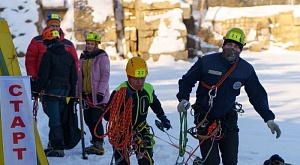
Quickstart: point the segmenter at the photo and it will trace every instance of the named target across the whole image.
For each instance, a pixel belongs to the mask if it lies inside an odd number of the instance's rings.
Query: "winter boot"
[[[64,157],[65,153],[64,155],[64,150],[55,149],[52,147],[51,146],[49,142],[48,144],[48,148],[44,150],[46,156],[49,157]]]
[[[89,147],[85,148],[86,153],[89,154],[104,155],[105,151],[105,149],[103,147],[103,142],[97,141],[91,141],[92,145]]]

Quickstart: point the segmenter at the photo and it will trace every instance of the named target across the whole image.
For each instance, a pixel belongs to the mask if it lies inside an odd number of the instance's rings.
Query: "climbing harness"
[[[195,138],[201,140],[199,144],[195,150],[194,149],[193,154],[200,146],[204,141],[210,138],[211,138],[212,144],[213,144],[216,139],[219,140],[221,139],[223,135],[221,132],[222,131],[221,127],[221,123],[220,119],[216,120],[214,120],[212,124],[208,125],[211,121],[207,120],[207,117],[213,106],[213,101],[214,99],[217,95],[217,90],[231,73],[233,72],[237,65],[239,60],[237,58],[237,60],[232,66],[225,74],[215,85],[211,86],[202,81],[199,81],[201,85],[209,90],[208,94],[209,96],[209,100],[208,102],[209,108],[204,117],[197,125],[196,127],[191,127],[193,128],[188,129],[188,133],[192,135]],[[201,128],[206,129],[207,127],[207,131],[206,135],[202,135],[198,134],[198,130]],[[206,156],[207,157],[202,160],[202,162],[205,162],[211,151],[213,145],[212,145]],[[191,156],[187,159],[186,163],[188,162]]]

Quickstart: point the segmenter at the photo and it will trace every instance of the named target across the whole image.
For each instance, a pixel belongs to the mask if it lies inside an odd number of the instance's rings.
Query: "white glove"
[[[191,104],[190,105],[189,101],[183,99],[183,100],[180,101],[177,107],[178,112],[185,112],[190,108]]]
[[[267,123],[267,125],[270,129],[273,135],[276,131],[276,138],[279,138],[281,134],[281,131],[279,127],[274,121],[275,120],[268,120]]]

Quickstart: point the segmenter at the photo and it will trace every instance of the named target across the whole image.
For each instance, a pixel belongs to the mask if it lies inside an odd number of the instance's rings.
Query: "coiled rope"
[[[133,136],[132,119],[132,104],[133,102],[132,97],[126,99],[126,87],[124,87],[118,90],[114,95],[109,105],[106,109],[102,116],[99,119],[94,129],[94,135],[99,138],[103,138],[107,136],[110,143],[115,149],[119,150],[128,164],[130,164],[130,158],[129,160],[130,155],[128,153],[128,148],[131,142],[132,134]],[[106,125],[106,133],[105,133],[101,136],[98,135],[96,131],[97,127],[104,116],[108,111],[110,113],[109,118]]]

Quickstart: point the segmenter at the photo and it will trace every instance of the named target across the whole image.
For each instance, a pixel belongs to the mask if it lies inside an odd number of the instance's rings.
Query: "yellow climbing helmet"
[[[245,40],[246,36],[243,30],[239,28],[233,28],[229,30],[227,31],[229,32],[227,32],[225,37],[222,39],[227,40],[232,40],[239,43],[243,46],[245,46],[246,45]]]
[[[90,32],[86,35],[85,40],[86,41],[95,41],[99,43],[100,44],[101,43],[101,39],[98,33],[94,32]]]
[[[126,66],[126,72],[128,76],[139,78],[143,78],[147,76],[148,74],[148,68],[146,63],[144,59],[140,57],[133,57],[129,59]]]

